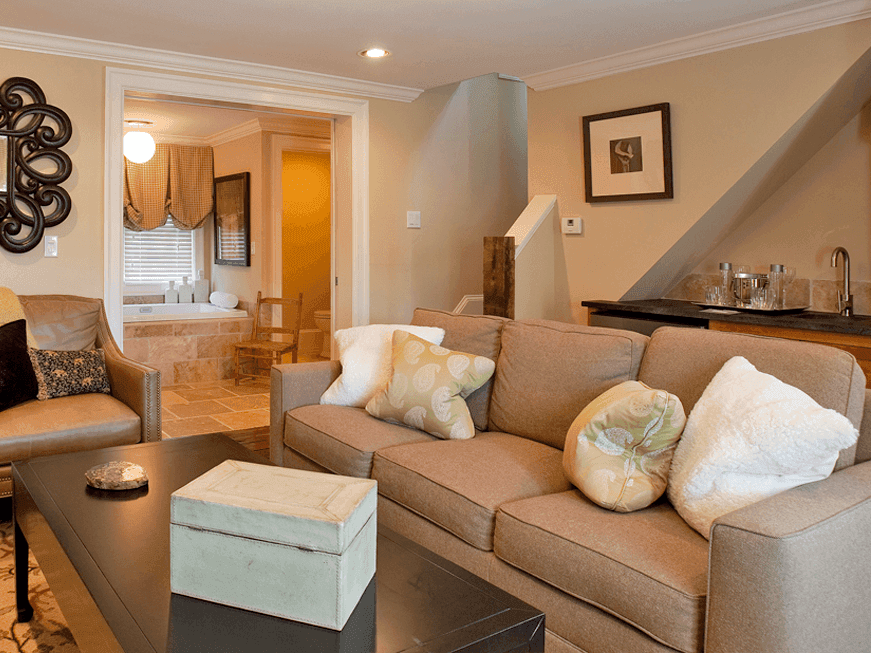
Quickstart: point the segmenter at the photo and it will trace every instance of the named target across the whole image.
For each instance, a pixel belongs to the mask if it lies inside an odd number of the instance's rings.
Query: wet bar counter
[[[721,309],[709,309],[687,301],[668,299],[629,301],[583,301],[582,305],[588,308],[589,314],[588,321],[593,320],[592,314],[629,318],[637,318],[681,325],[815,342],[837,347],[846,350],[856,357],[871,387],[871,316],[860,315],[847,317],[838,314],[809,311],[790,313],[771,313],[743,311],[732,313],[726,306]]]

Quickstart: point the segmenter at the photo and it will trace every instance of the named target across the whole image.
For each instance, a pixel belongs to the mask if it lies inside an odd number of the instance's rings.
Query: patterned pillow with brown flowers
[[[44,400],[51,398],[88,393],[110,393],[110,388],[103,350],[99,349],[87,351],[55,351],[30,348],[29,353],[37,379],[38,389],[37,399]]]

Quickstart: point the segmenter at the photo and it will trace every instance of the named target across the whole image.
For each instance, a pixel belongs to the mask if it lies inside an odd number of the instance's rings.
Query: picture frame
[[[216,178],[214,182],[215,209],[214,219],[215,265],[250,266],[250,172],[243,172]]]
[[[581,117],[582,124],[585,176],[585,198],[588,203],[673,199],[673,181],[669,102]]]

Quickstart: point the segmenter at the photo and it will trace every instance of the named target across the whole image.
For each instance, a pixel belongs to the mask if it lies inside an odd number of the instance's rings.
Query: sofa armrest
[[[118,349],[104,348],[106,364],[112,395],[140,416],[141,424],[141,443],[161,440],[161,428],[160,371],[123,356]]]
[[[711,535],[705,653],[819,653],[853,652],[866,649],[871,638],[871,623],[866,610],[871,601],[871,567],[868,563],[868,543],[871,539],[871,461],[841,470],[822,481],[800,486],[724,516],[714,522]]]
[[[284,417],[286,412],[300,406],[319,403],[320,397],[340,374],[341,366],[340,361],[320,361],[322,362],[273,365],[271,372],[270,411],[270,460],[277,465],[283,465],[283,451]]]

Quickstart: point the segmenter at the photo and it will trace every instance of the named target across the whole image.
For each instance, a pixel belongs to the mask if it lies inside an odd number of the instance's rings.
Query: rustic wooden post
[[[483,281],[484,314],[505,317],[513,319],[515,308],[515,237],[484,237]]]

